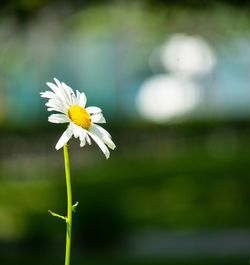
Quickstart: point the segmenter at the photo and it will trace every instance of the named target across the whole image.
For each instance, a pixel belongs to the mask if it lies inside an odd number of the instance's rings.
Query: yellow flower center
[[[82,107],[78,105],[71,105],[68,110],[68,115],[71,120],[77,125],[85,129],[89,129],[89,128],[91,124],[91,119],[89,113]]]

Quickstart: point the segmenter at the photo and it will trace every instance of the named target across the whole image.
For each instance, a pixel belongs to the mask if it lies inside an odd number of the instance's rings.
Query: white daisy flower
[[[86,103],[87,99],[84,93],[80,93],[77,89],[75,93],[70,87],[54,78],[56,85],[49,82],[45,83],[50,87],[52,91],[48,91],[40,93],[42,97],[50,99],[45,105],[48,107],[47,111],[56,111],[61,113],[59,114],[53,114],[48,117],[48,121],[52,123],[69,123],[69,125],[62,135],[57,143],[55,148],[58,150],[64,146],[70,139],[73,136],[80,139],[80,146],[83,147],[86,143],[91,144],[90,136],[94,140],[103,152],[108,160],[110,153],[107,146],[113,150],[116,146],[111,139],[111,135],[104,129],[95,123],[106,123],[105,119],[100,108],[92,106],[85,108]]]

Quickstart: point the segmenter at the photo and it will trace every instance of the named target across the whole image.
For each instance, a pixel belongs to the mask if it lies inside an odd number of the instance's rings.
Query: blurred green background
[[[125,1],[90,1],[14,0],[1,2],[0,15],[0,217],[0,264],[64,264],[65,223],[49,215],[46,210],[50,209],[62,214],[66,214],[66,195],[63,156],[62,150],[56,151],[54,147],[66,125],[49,124],[47,118],[49,114],[39,93],[48,89],[45,83],[56,77],[73,88],[85,92],[88,98],[87,106],[100,106],[108,123],[104,126],[110,132],[117,147],[108,161],[95,144],[81,148],[75,139],[70,142],[70,154],[73,196],[73,201],[79,201],[79,206],[73,218],[72,264],[151,264],[155,265],[162,264],[248,264],[250,251],[250,183],[249,174],[250,148],[250,89],[250,1],[147,0]]]

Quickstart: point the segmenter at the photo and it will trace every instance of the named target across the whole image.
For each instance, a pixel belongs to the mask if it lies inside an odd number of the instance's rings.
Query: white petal
[[[53,108],[53,105],[64,108],[66,111],[68,108],[68,107],[66,103],[64,103],[66,102],[59,99],[49,99],[47,103],[45,104],[46,106],[51,105]]]
[[[71,94],[66,86],[63,82],[61,84],[55,77],[54,79],[55,81],[60,88],[62,92],[66,102],[68,105],[72,105],[72,101],[71,96],[72,98]],[[73,91],[71,88],[70,89]],[[74,94],[73,92],[72,94]]]
[[[93,114],[91,117],[91,121],[95,123],[106,123],[106,121],[102,113],[97,113],[99,114]]]
[[[88,134],[86,134],[86,140],[89,145],[91,145],[91,140]]]
[[[40,93],[41,95],[41,97],[46,98],[50,99],[49,100],[48,102],[54,101],[58,102],[68,108],[69,106],[70,105],[66,103],[64,99],[63,101],[58,95],[53,92],[49,91],[44,92]]]
[[[65,111],[63,111],[60,109],[56,107],[50,107],[46,110],[49,111],[53,111],[62,112],[60,113],[66,114]]]
[[[53,78],[57,85],[57,87],[61,89],[62,90],[63,89],[61,83],[57,78]]]
[[[73,123],[72,122],[72,126],[74,137],[77,138],[79,137],[80,141],[81,140],[85,137],[84,134],[86,134],[84,129],[81,127]]]
[[[107,160],[109,158],[110,154],[109,150],[108,149],[101,139],[99,137],[92,133],[88,131],[88,133],[98,145],[103,152]]]
[[[66,130],[64,132],[57,143],[55,148],[58,150],[61,148],[68,142],[72,135],[72,132],[71,123]]]
[[[68,105],[72,105],[73,101],[72,103],[72,95],[74,95],[74,94],[73,90],[64,83],[59,81],[58,79],[54,78],[55,81],[58,87],[59,87],[64,98],[64,99]],[[72,91],[72,93],[70,93],[68,88],[70,88],[70,91]]]
[[[71,87],[70,87],[63,82],[61,83],[63,88],[68,92],[69,92],[70,95],[75,95],[75,94]]]
[[[66,123],[70,122],[70,120],[67,115],[63,114],[53,114],[48,117],[48,121],[52,123]]]
[[[90,124],[92,125],[90,126],[89,131],[93,133],[99,137],[100,138],[101,138],[104,143],[108,145],[108,147],[112,149],[113,150],[114,150],[116,146],[115,145],[113,141],[112,142],[110,134],[106,131],[106,130],[99,126],[94,124]]]
[[[75,95],[71,95],[71,100],[73,105],[77,105],[77,97]]]
[[[80,93],[77,89],[76,91],[76,97],[75,104],[76,104],[84,108],[86,104],[87,99],[84,93]]]
[[[70,87],[63,82],[61,83],[64,90],[67,95],[68,98],[70,102],[70,106],[71,105],[77,104],[75,102],[75,94],[71,87]]]
[[[79,135],[78,134],[77,125],[73,124],[72,127],[73,134],[75,138],[78,138]]]
[[[46,85],[50,87],[55,94],[59,93],[60,95],[60,89],[54,84],[50,82],[46,82]]]
[[[41,97],[46,98],[50,98],[48,99],[52,98],[56,98],[57,97],[56,94],[50,91],[44,91],[46,92],[42,92],[40,93]]]
[[[81,93],[77,90],[76,91],[76,104],[79,105],[79,102]]]
[[[46,83],[54,92],[59,99],[67,105],[70,105],[69,98],[68,99],[67,94],[66,92],[62,86],[62,85],[55,77],[54,79],[57,85],[54,84],[49,82]]]
[[[89,114],[96,114],[102,112],[102,111],[99,107],[89,106],[91,107],[87,107],[86,110]]]
[[[81,140],[85,139],[87,134],[86,130],[79,126],[78,127],[78,131],[80,140]]]
[[[63,100],[64,100],[64,96],[60,87],[58,87],[54,84],[49,82],[45,83],[50,87],[55,94]]]
[[[86,139],[85,138],[81,140],[80,143],[80,147],[81,147],[85,146],[86,142]]]
[[[87,100],[86,95],[83,93],[81,93],[80,96],[78,103],[81,107],[85,108]]]
[[[79,135],[80,141],[80,147],[83,147],[86,143],[86,138],[87,134],[86,130],[82,129],[84,128],[79,127],[79,131],[80,137]]]
[[[61,102],[51,99],[45,104],[48,107],[57,109],[57,111],[61,112],[66,114],[67,113],[67,109],[65,105],[64,106]]]
[[[92,144],[91,143],[89,136],[87,135],[87,131],[81,127],[73,123],[72,122],[72,127],[73,133],[75,138],[78,138],[79,136],[80,142],[80,147],[83,147],[85,144],[87,140],[88,144]]]
[[[91,124],[95,126],[94,127],[98,128],[98,130],[102,132],[102,134],[106,135],[107,137],[111,138],[111,136],[107,130],[106,130],[102,127],[96,124]]]

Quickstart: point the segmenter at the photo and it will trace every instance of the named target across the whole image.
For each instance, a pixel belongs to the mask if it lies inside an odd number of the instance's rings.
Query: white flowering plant
[[[59,139],[55,147],[58,150],[63,147],[64,153],[65,173],[66,177],[67,199],[67,216],[63,216],[49,210],[50,213],[54,216],[65,220],[67,225],[66,232],[65,264],[66,265],[70,264],[71,233],[72,223],[72,212],[76,209],[78,202],[72,205],[72,197],[71,186],[70,171],[68,147],[68,143],[72,136],[80,139],[80,147],[84,147],[86,143],[90,145],[91,143],[91,139],[93,139],[102,151],[107,159],[109,158],[110,154],[108,147],[113,150],[116,146],[112,140],[110,134],[98,124],[107,123],[100,108],[92,106],[86,108],[87,99],[85,94],[78,91],[74,92],[71,87],[60,81],[54,78],[55,84],[48,82],[47,85],[52,91],[41,92],[41,97],[49,99],[46,105],[49,111],[55,111],[60,113],[52,114],[48,117],[48,121],[52,123],[68,123],[68,126]]]

